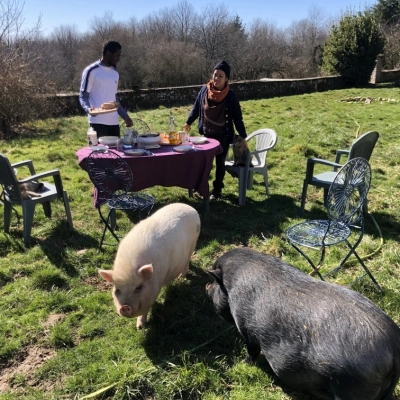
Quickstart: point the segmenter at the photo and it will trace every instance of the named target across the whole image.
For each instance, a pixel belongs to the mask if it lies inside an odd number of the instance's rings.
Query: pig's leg
[[[255,362],[261,351],[261,349],[259,345],[255,343],[252,343],[247,340],[246,341],[246,345],[248,354],[245,360],[246,363],[252,364]]]
[[[147,313],[137,317],[137,322],[136,326],[138,330],[139,330],[145,327],[147,323]]]

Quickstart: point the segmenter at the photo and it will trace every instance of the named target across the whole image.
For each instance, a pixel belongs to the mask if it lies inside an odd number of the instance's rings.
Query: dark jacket
[[[230,88],[226,98],[226,119],[225,123],[226,135],[229,139],[229,143],[232,143],[234,136],[234,125],[240,137],[241,135],[244,139],[247,136],[245,127],[243,121],[241,109],[236,93]],[[203,110],[205,97],[207,94],[207,85],[203,85],[198,94],[193,107],[187,119],[186,123],[190,125],[198,118],[198,132],[203,135]]]

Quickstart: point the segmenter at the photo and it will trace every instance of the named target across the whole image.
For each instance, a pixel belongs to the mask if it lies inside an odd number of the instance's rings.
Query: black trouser
[[[225,174],[225,162],[227,153],[229,149],[229,138],[225,134],[207,135],[204,136],[218,140],[221,145],[223,152],[215,156],[215,160],[216,164],[215,179],[213,182],[213,194],[219,196],[221,192],[224,187],[224,183],[223,182]]]
[[[99,138],[105,136],[120,136],[120,126],[118,125],[113,125],[95,124],[91,123],[90,126],[95,130],[97,134],[97,138]]]

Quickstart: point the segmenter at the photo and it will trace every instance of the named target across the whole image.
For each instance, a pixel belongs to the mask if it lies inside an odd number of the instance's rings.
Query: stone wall
[[[257,81],[232,82],[230,85],[237,95],[240,101],[260,99],[301,94],[306,93],[319,92],[342,89],[346,87],[343,79],[338,76],[332,76],[330,77],[321,77],[302,79],[264,79]],[[152,89],[126,90],[119,92],[121,102],[127,110],[134,111],[157,108],[160,106],[168,107],[189,105],[193,104],[201,85],[196,86],[175,87]],[[84,115],[82,108],[80,107],[78,94],[57,94],[54,102],[58,105],[54,109],[53,117],[63,116]]]
[[[373,72],[371,76],[370,83],[376,84],[377,83],[382,83],[399,82],[400,80],[400,69],[386,70],[385,71],[382,67],[383,63],[383,55],[379,55],[376,61],[376,65]]]

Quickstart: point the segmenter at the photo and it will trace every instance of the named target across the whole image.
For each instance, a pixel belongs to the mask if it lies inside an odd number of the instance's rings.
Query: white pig
[[[136,326],[138,330],[146,325],[148,312],[156,300],[162,287],[180,276],[184,276],[188,271],[190,259],[196,247],[201,225],[198,212],[190,206],[182,203],[173,203],[162,208],[146,219],[137,224],[123,239],[119,245],[114,263],[113,270],[99,270],[100,275],[109,282],[113,283],[112,294],[117,311],[121,316],[130,317],[138,317]]]

